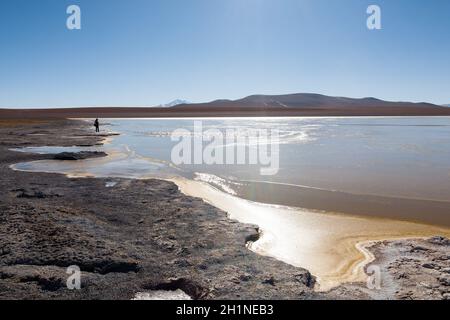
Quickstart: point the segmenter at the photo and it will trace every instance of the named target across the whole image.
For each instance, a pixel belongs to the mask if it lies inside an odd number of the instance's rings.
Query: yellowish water
[[[373,260],[372,254],[364,247],[373,241],[383,240],[425,237],[437,235],[450,236],[450,229],[409,222],[384,219],[360,217],[318,212],[296,208],[268,205],[245,200],[222,192],[205,183],[181,178],[169,179],[177,184],[182,192],[190,196],[202,198],[209,203],[227,212],[231,218],[244,223],[249,223],[259,225],[262,235],[258,241],[250,245],[250,249],[257,253],[273,257],[293,265],[307,269],[317,278],[318,282],[317,290],[326,291],[343,283],[365,281],[367,276],[364,271],[364,266]]]

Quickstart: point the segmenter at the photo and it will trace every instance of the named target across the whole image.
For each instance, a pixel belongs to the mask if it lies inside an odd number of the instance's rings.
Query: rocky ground
[[[331,291],[328,295],[341,299],[355,298],[364,299],[403,300],[450,300],[450,240],[442,237],[437,236],[430,239],[404,240],[378,242],[371,246],[370,250],[376,258],[373,262],[366,267],[366,272],[375,280],[377,276],[380,282],[370,281],[370,289],[365,285],[345,285]]]
[[[244,225],[228,219],[225,213],[197,199],[184,196],[173,183],[157,180],[100,179],[72,179],[56,174],[16,172],[8,167],[14,163],[42,159],[76,160],[103,154],[82,154],[38,155],[9,151],[14,147],[54,145],[63,146],[99,144],[106,135],[95,135],[89,132],[83,123],[76,121],[0,121],[0,299],[132,299],[136,293],[154,290],[182,290],[195,299],[445,299],[449,297],[450,242],[440,237],[424,240],[385,242],[375,244],[371,249],[377,258],[372,264],[379,266],[381,273],[381,290],[369,289],[363,284],[345,285],[326,293],[313,292],[314,279],[307,270],[293,267],[276,260],[258,255],[246,249],[245,243],[258,237],[256,226]],[[68,278],[67,267],[77,265],[82,271],[81,290],[69,290],[65,284]]]
[[[8,151],[11,147],[53,145],[87,145],[100,143],[101,136],[93,136],[80,127],[80,122],[58,121],[47,123],[3,123],[0,130],[0,299],[132,299],[136,293],[152,290],[182,290],[195,299],[307,299],[313,297],[314,278],[306,270],[295,268],[273,259],[260,256],[246,249],[246,241],[257,237],[256,227],[237,223],[228,219],[225,213],[197,199],[188,197],[180,193],[175,185],[166,181],[114,179],[114,187],[106,187],[110,179],[72,179],[56,174],[16,172],[8,167],[13,163],[41,159],[54,159],[55,155],[37,155]],[[77,265],[82,271],[81,290],[67,290],[67,267]]]

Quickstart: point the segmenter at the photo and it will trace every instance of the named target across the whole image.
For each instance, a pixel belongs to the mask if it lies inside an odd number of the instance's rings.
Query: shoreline
[[[237,223],[229,220],[225,213],[197,199],[182,195],[173,183],[155,179],[142,180],[118,178],[69,178],[61,174],[33,173],[12,170],[8,167],[14,163],[53,159],[51,155],[42,155],[9,151],[10,148],[49,145],[70,146],[74,140],[65,137],[86,133],[86,127],[82,122],[64,121],[0,128],[0,172],[2,176],[0,183],[1,233],[5,235],[0,242],[0,299],[108,299],[131,300],[138,294],[163,290],[174,291],[181,290],[193,299],[219,299],[223,300],[248,299],[254,300],[277,299],[320,299],[312,290],[314,279],[307,270],[290,266],[276,260],[255,254],[245,247],[245,243],[256,234],[255,226]],[[67,275],[66,268],[77,264],[82,272],[82,290],[67,290],[66,285]],[[84,144],[97,144],[98,138],[90,136],[83,139]]]
[[[314,211],[300,208],[266,204],[246,200],[221,191],[208,184],[179,177],[158,177],[150,175],[141,177],[121,176],[123,178],[152,179],[160,179],[175,183],[183,194],[193,197],[198,198],[215,207],[226,212],[231,219],[247,224],[257,225],[263,235],[248,248],[260,255],[272,257],[296,267],[304,268],[312,273],[317,279],[316,291],[325,292],[344,284],[365,281],[367,277],[364,269],[371,259],[363,247],[366,242],[423,238],[427,236],[439,235],[450,236],[450,231],[446,228],[409,221],[404,221],[378,217],[368,217],[339,213]],[[98,174],[89,171],[89,166],[84,167],[84,171],[75,173],[69,167],[62,170],[51,171],[61,173],[72,178],[94,177],[111,178],[106,175]],[[116,156],[120,157],[120,154],[111,154],[105,158],[93,159],[90,167],[98,168],[103,164],[113,162]],[[276,228],[278,217],[283,217],[283,223]],[[301,238],[296,234],[302,229],[304,234]],[[328,231],[337,228],[343,231],[335,232]],[[395,222],[396,228],[390,228]],[[330,247],[335,247],[331,253]]]
[[[182,178],[168,179],[177,184],[182,192],[189,196],[198,197],[210,204],[228,213],[231,219],[244,223],[258,224],[261,238],[249,248],[256,253],[270,256],[295,266],[307,269],[316,277],[319,285],[316,291],[325,292],[344,284],[366,281],[367,276],[364,270],[375,258],[367,247],[375,242],[423,239],[436,235],[450,236],[450,230],[443,228],[414,222],[372,217],[366,217],[326,212],[314,212],[310,210],[258,203],[236,197],[225,193],[203,182],[193,181]],[[332,278],[319,272],[315,272],[319,266],[324,264],[323,260],[309,265],[300,262],[305,256],[295,259],[283,255],[273,249],[273,241],[281,236],[281,229],[277,233],[270,229],[272,224],[276,223],[275,219],[269,223],[258,223],[257,218],[240,213],[243,205],[250,210],[257,211],[261,214],[270,214],[270,208],[276,209],[273,215],[291,213],[295,215],[301,214],[307,216],[302,222],[309,223],[319,216],[333,220],[334,224],[316,224],[315,234],[320,227],[325,229],[339,227],[340,223],[351,223],[355,220],[375,224],[374,228],[386,227],[393,223],[397,223],[396,230],[371,236],[352,238],[348,236],[342,240],[339,236],[331,240],[324,238],[320,239],[325,242],[333,242],[336,248],[340,242],[344,242],[342,251],[347,253],[347,257],[342,256],[335,261],[339,267],[345,260],[343,271],[327,269],[327,273],[333,272]],[[321,249],[324,253],[330,250],[326,246],[322,248],[312,245],[313,250],[306,246],[302,248],[301,241],[295,244],[295,250],[309,250],[308,255],[318,254]],[[360,252],[359,258],[355,257],[349,259],[351,246]],[[283,224],[283,231],[288,233],[290,224]],[[288,246],[288,241],[295,241],[288,236],[282,246]],[[256,207],[264,207],[269,209],[262,213]],[[406,234],[401,235],[402,226],[407,229]],[[243,203],[241,207],[237,206],[238,201]],[[226,201],[225,197],[234,198]],[[263,243],[258,245],[258,241]],[[324,275],[326,279],[321,279]],[[285,212],[278,211],[280,209]]]
[[[301,268],[295,268],[295,270],[299,271],[299,272],[304,269]],[[262,260],[263,259],[267,259],[264,257],[267,255],[261,255]],[[379,239],[378,242],[383,241],[385,240],[383,239]],[[251,236],[250,239],[255,239],[255,237],[253,236]],[[243,243],[242,246],[245,249],[243,250],[247,250],[244,245]],[[235,222],[231,221],[229,223],[233,224]],[[364,267],[365,266],[361,266],[361,271]],[[264,236],[264,229],[262,229],[263,231],[263,238]],[[359,250],[356,246],[355,244],[355,248]],[[244,225],[248,225],[248,221],[247,223]],[[357,243],[362,243],[361,241]],[[91,179],[87,178],[85,179],[89,179],[89,180]],[[100,180],[104,180],[106,179],[102,179]],[[154,180],[157,181],[159,180]],[[353,262],[356,263],[358,262]],[[222,209],[221,207],[220,209]],[[227,217],[226,219],[228,219]],[[250,252],[249,250],[248,252]],[[334,286],[333,288],[335,288]],[[370,253],[370,250],[369,251]],[[308,279],[308,276],[307,277]]]
[[[369,247],[378,242],[389,241],[427,239],[421,235],[414,236],[403,236],[393,237],[383,236],[378,239],[369,238],[356,241],[351,245],[359,251],[363,257],[359,259],[352,261],[350,265],[357,265],[354,267],[350,267],[343,274],[343,279],[334,282],[321,287],[316,285],[314,290],[318,292],[327,292],[339,286],[351,283],[363,283],[367,276],[364,271],[364,268],[376,259],[370,251]],[[262,251],[257,248],[253,250],[255,242],[266,242],[270,245],[270,241],[265,238],[271,233],[265,233],[263,229],[255,222],[254,223],[242,221],[231,217],[229,212],[227,212],[228,219],[237,221],[244,224],[253,224],[257,225],[258,237],[251,237],[254,239],[246,243],[245,247],[259,255],[273,257],[278,260],[300,268],[304,267],[281,257]],[[160,180],[174,183],[184,195],[201,199],[207,203],[220,210],[226,211],[227,210],[216,203],[209,201],[203,197],[187,191],[183,188],[183,184],[180,179],[170,178],[142,177],[144,178],[124,178],[116,177],[111,180],[118,179],[153,180]],[[42,172],[50,174],[60,174],[72,179],[87,179],[91,178],[98,179],[107,179],[107,177],[103,177],[87,174],[76,174],[48,172]],[[372,219],[358,216],[340,214],[339,212],[338,216],[344,216],[358,218],[368,220]],[[31,173],[34,171],[20,170],[22,169],[10,168],[14,170]],[[396,222],[396,220],[388,219],[381,219],[391,222]],[[427,226],[422,223],[408,222],[409,223]],[[270,207],[272,205],[259,203],[261,205]],[[318,213],[320,214],[333,215],[333,213]],[[194,184],[202,182],[188,181]],[[320,284],[320,280],[318,278],[315,283]],[[243,202],[248,200],[241,199]],[[446,233],[435,233],[442,234],[446,235]],[[300,209],[298,208],[290,208],[293,209]],[[208,185],[208,187],[214,188]]]
[[[436,105],[408,103],[406,105],[384,106],[344,106],[329,105],[326,107],[288,107],[282,108],[271,106],[264,107],[258,103],[252,106],[247,106],[244,104],[237,104],[233,106],[224,106],[206,103],[202,104],[180,105],[176,107],[167,108],[147,107],[83,107],[44,109],[10,109],[0,108],[0,114],[3,118],[11,119],[16,118],[39,119],[95,118],[148,118],[205,117],[279,117],[294,116],[299,117],[356,116],[450,116],[450,111],[448,108]]]

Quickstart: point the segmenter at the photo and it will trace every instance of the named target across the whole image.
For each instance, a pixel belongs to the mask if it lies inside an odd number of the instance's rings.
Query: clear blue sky
[[[437,103],[450,103],[450,0],[440,0],[229,0],[2,0],[0,7],[0,107],[115,106],[141,106],[165,103],[177,98],[198,102],[222,98],[238,98],[252,94],[274,94],[309,92],[355,97],[373,96],[390,100],[426,101]],[[369,4],[378,4],[382,10],[382,31],[369,31],[366,27],[366,9]],[[69,31],[66,27],[66,7],[71,4],[80,5],[82,12],[82,31]]]

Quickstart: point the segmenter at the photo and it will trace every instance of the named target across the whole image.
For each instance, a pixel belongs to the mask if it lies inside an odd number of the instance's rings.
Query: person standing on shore
[[[94,122],[94,127],[95,125],[96,132],[100,132],[99,126],[99,122],[98,117]]]

